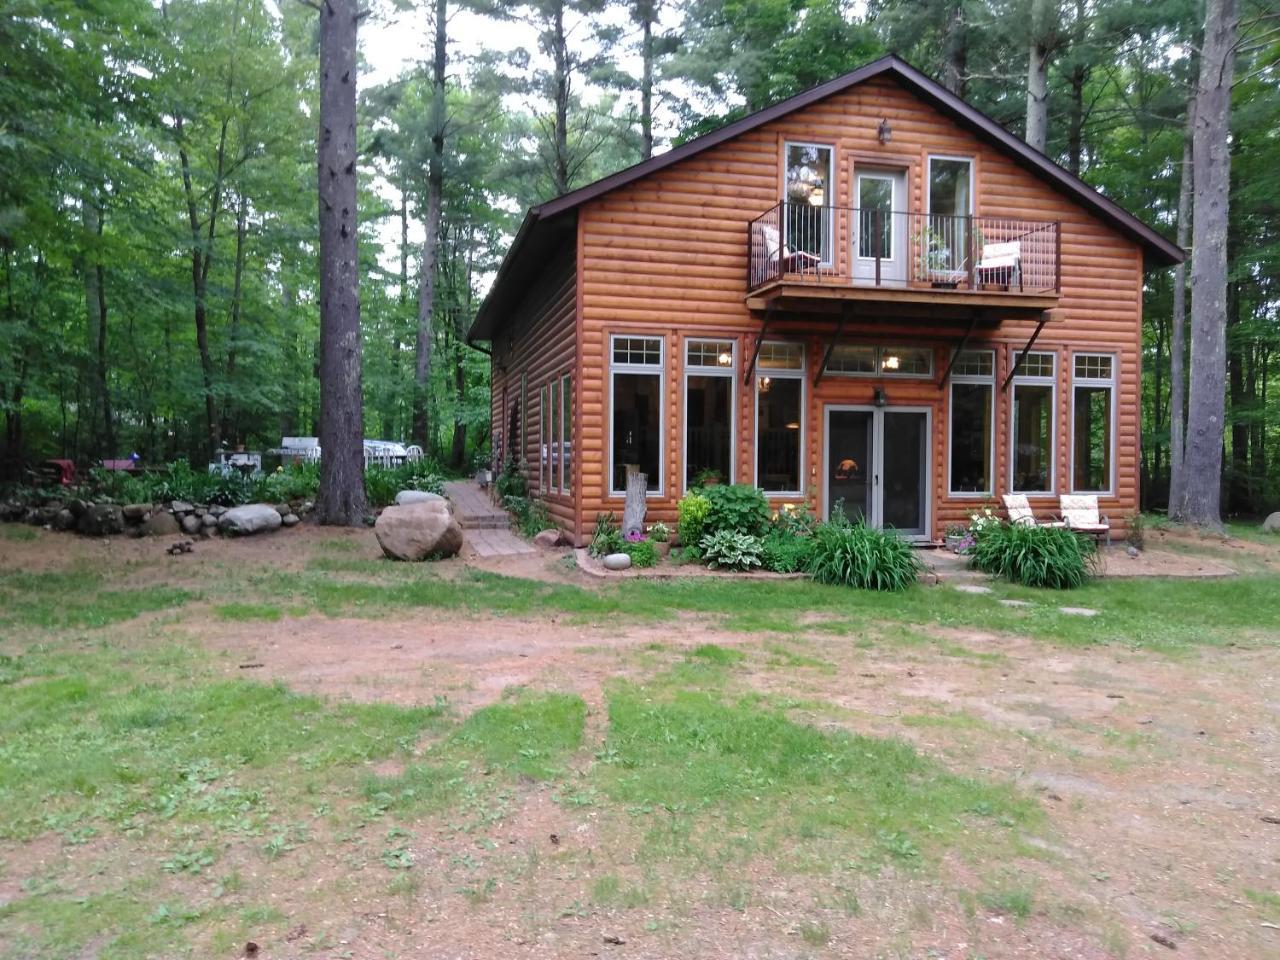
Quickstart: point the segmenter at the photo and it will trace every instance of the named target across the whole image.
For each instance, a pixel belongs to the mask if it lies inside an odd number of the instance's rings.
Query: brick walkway
[[[466,543],[481,557],[507,556],[532,553],[536,550],[532,545],[511,532],[509,515],[490,500],[488,494],[473,481],[453,481],[445,484],[445,494],[453,504],[455,515],[463,528]]]

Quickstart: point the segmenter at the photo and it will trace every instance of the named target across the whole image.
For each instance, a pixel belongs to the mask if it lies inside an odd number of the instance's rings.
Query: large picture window
[[[549,405],[548,386],[543,386],[539,391],[539,424],[538,447],[539,473],[539,492],[545,494],[549,485]]]
[[[969,217],[973,214],[973,190],[972,161],[966,158],[931,156],[928,162],[928,222],[924,255],[929,269],[945,276],[955,271],[964,271],[969,269],[970,223]]]
[[[809,253],[819,257],[824,265],[832,262],[832,223],[831,208],[834,201],[833,180],[832,147],[817,144],[787,143],[785,147],[785,159],[786,243],[792,250]]]
[[[610,346],[610,493],[619,496],[625,493],[627,465],[634,465],[647,475],[649,495],[656,495],[662,492],[662,466],[664,351],[662,337],[613,336]]]
[[[1056,355],[1051,353],[1028,353],[1013,383],[1012,414],[1011,491],[1017,493],[1048,494],[1054,491],[1054,419]]]
[[[685,345],[684,408],[684,482],[687,489],[708,474],[725,483],[733,483],[733,442],[736,354],[734,341],[704,340],[688,340]]]
[[[950,391],[949,491],[952,496],[990,495],[992,491],[992,449],[994,378],[994,352],[973,350],[960,352],[952,368]]]
[[[837,344],[832,350],[827,362],[826,373],[857,376],[910,377],[931,377],[933,370],[933,350],[928,347],[886,346],[868,346],[845,344]]]
[[[803,345],[790,343],[765,343],[757,360],[756,392],[756,484],[766,493],[781,495],[801,495],[805,374]]]
[[[1115,360],[1111,355],[1077,354],[1073,360],[1072,429],[1072,490],[1083,493],[1109,493],[1112,489],[1114,391],[1115,387]]]

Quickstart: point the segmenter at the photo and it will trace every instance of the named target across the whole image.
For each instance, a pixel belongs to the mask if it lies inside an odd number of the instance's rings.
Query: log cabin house
[[[1061,493],[1092,493],[1118,525],[1138,508],[1143,271],[1177,264],[1184,254],[1174,244],[909,65],[892,55],[528,211],[468,336],[491,344],[493,437],[496,459],[522,462],[531,491],[579,546],[588,542],[598,513],[621,510],[628,463],[648,474],[649,520],[675,521],[678,498],[707,477],[757,484],[776,506],[805,500],[822,517],[837,509],[927,543],[1005,492],[1026,493],[1039,514],[1054,512]]]

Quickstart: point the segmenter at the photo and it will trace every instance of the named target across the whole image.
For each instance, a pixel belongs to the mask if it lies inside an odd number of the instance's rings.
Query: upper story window
[[[928,211],[930,215],[953,217],[964,217],[973,214],[972,160],[964,158],[930,156],[928,167]]]
[[[826,367],[827,372],[847,375],[890,376],[930,376],[933,369],[933,350],[925,347],[889,346],[871,346],[839,344],[832,351]]]
[[[831,209],[834,199],[833,148],[826,145],[802,143],[786,143],[784,185],[786,244],[791,250],[816,255],[825,265],[832,261],[833,238]]]

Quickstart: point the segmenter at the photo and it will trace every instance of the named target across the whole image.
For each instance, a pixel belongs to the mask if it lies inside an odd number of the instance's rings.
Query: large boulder
[[[146,535],[151,536],[169,537],[178,535],[181,529],[177,518],[169,510],[162,508],[157,508],[143,525]]]
[[[203,525],[201,517],[195,514],[190,514],[182,517],[180,522],[183,532],[189,535],[193,535],[199,532]]]
[[[534,546],[544,549],[553,549],[560,545],[561,536],[559,529],[547,529],[541,531],[533,537]]]
[[[395,505],[400,506],[416,503],[425,502],[446,502],[444,497],[428,491],[410,490],[403,490],[398,492],[395,498]]]
[[[85,535],[98,536],[121,533],[124,528],[124,523],[122,511],[118,505],[110,504],[98,504],[88,508],[79,518],[76,525],[77,531]]]
[[[153,506],[149,503],[136,503],[125,505],[122,509],[123,516],[126,521],[132,523],[140,523],[144,521],[150,513]]]
[[[461,548],[463,540],[462,528],[454,518],[446,501],[440,499],[387,507],[378,517],[374,526],[375,534],[384,553],[392,559],[407,561],[419,561],[432,557],[446,557],[456,555]]]
[[[218,518],[219,528],[222,532],[231,535],[246,535],[275,530],[281,526],[282,520],[281,516],[274,506],[260,503],[230,508]]]
[[[1275,534],[1280,534],[1280,512],[1274,512],[1265,519],[1262,525],[1263,532]]]

